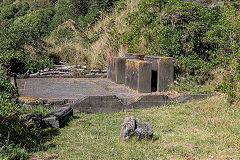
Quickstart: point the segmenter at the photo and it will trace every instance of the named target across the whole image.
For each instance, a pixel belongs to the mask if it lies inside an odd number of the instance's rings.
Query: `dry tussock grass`
[[[122,33],[129,29],[125,21],[126,16],[127,17],[128,13],[130,13],[136,10],[137,6],[140,1],[138,0],[127,0],[126,3],[126,9],[118,13],[116,7],[113,11],[111,15],[102,15],[102,18],[92,29],[88,30],[87,34],[91,36],[94,32],[100,32],[100,38],[91,45],[87,51],[88,53],[91,57],[92,62],[90,66],[93,67],[97,66],[99,62],[99,57],[105,57],[104,61],[100,63],[103,63],[103,67],[106,67],[107,63],[107,57],[112,56],[122,56],[127,52],[128,48],[129,47],[118,44],[114,44],[112,40],[111,35],[108,33],[112,30],[113,26],[117,31],[118,33]],[[112,27],[111,23],[114,23]]]
[[[126,24],[125,19],[129,13],[137,10],[137,6],[140,0],[128,0],[124,3],[126,4],[126,8],[120,12],[117,11],[117,8],[114,8],[112,12],[109,15],[102,13],[101,18],[95,26],[88,26],[87,30],[83,33],[81,32],[73,31],[75,32],[74,36],[72,40],[66,40],[59,45],[55,45],[55,39],[49,39],[47,40],[53,47],[48,50],[48,54],[55,54],[59,56],[64,61],[68,61],[71,63],[85,64],[92,68],[105,68],[107,65],[107,57],[112,56],[122,56],[128,51],[128,46],[124,46],[120,44],[113,41],[111,36],[109,33],[114,27],[118,33],[122,33],[128,30],[129,26]],[[83,44],[84,38],[88,37],[89,39],[93,39],[97,35],[99,38],[92,43],[88,44]]]
[[[52,47],[48,49],[47,54],[50,55],[56,56],[61,58],[62,61],[69,62],[73,64],[78,64],[87,65],[85,64],[89,61],[89,57],[86,53],[86,50],[81,43],[70,43],[66,40],[59,45],[54,45],[55,42],[54,39],[48,39],[47,42],[52,45]]]

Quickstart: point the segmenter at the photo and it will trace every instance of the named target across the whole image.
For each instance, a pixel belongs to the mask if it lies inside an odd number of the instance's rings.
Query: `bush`
[[[11,1],[7,1],[9,2],[3,2],[0,6],[0,27],[5,28],[9,27],[12,22],[17,18],[18,18],[27,14],[30,8],[30,5],[26,2],[20,2],[14,3]]]
[[[235,100],[240,100],[240,87],[239,89],[240,83],[240,42],[239,37],[240,25],[239,20],[240,22],[239,8],[240,10],[240,2],[235,2],[237,3],[233,3],[230,5],[225,7],[217,24],[211,26],[207,33],[206,40],[207,42],[212,44],[215,48],[215,52],[212,53],[214,61],[218,63],[220,67],[224,68],[230,72],[229,76],[227,81],[222,84],[222,90],[223,92],[228,94],[228,98],[230,102],[237,101]]]
[[[25,59],[26,67],[25,65],[25,70],[27,70],[31,73],[35,73],[47,67],[51,67],[53,64],[53,59],[49,59],[48,57],[43,57],[39,59],[36,58],[31,56],[27,56]]]
[[[19,106],[13,102],[11,102],[11,99],[13,95],[17,93],[16,87],[15,89],[8,81],[7,82],[6,76],[4,72],[0,70],[0,125],[9,118],[13,116],[18,112]]]
[[[138,52],[148,54],[146,55],[169,56],[176,58],[175,69],[177,78],[187,77],[198,84],[204,84],[207,80],[211,79],[211,71],[217,68],[223,68],[229,71],[231,76],[227,81],[222,84],[222,91],[228,94],[230,99],[234,100],[239,99],[239,86],[240,74],[239,70],[240,66],[240,48],[239,33],[240,29],[239,22],[240,21],[239,14],[240,3],[236,1],[232,2],[227,1],[223,6],[219,6],[213,9],[205,8],[199,4],[180,0],[141,0],[138,6],[138,10],[128,15],[126,21],[130,29],[121,34],[114,30],[110,33],[117,43],[121,42],[124,45],[128,46],[128,51],[134,53]],[[194,78],[189,78],[190,75]]]
[[[26,16],[19,18],[12,23],[10,28],[4,28],[0,30],[0,63],[4,65],[9,73],[13,73],[22,74],[28,70],[32,71],[36,71],[36,68],[41,69],[46,66],[39,61],[37,63],[37,59],[33,61],[30,57],[30,53],[26,50],[25,46],[31,46],[35,52],[36,56],[41,55],[44,50],[44,41],[41,40],[41,38],[46,32],[47,25],[43,20],[47,21],[47,17],[42,16],[43,11],[38,11],[40,12],[36,12],[36,15],[30,16]],[[44,25],[41,24],[44,23],[46,27],[44,31]],[[49,63],[50,61],[47,62],[46,59],[42,61]],[[27,68],[32,66],[36,66],[33,68]],[[35,65],[31,62],[36,62]]]
[[[13,159],[28,159],[32,153],[37,151],[46,149],[48,146],[44,143],[52,139],[52,137],[58,135],[59,131],[56,129],[42,129],[37,126],[31,129],[26,128],[22,123],[20,118],[14,117],[16,118],[10,119],[12,120],[5,123],[5,124],[0,126],[0,158]],[[49,147],[50,146],[54,144],[49,144]]]
[[[163,1],[157,0],[152,1],[148,0],[142,0],[139,5],[139,10],[128,16],[128,22],[130,26],[130,30],[124,33],[122,43],[129,46],[129,52],[142,52],[139,47],[142,42],[146,49],[144,54],[163,56],[170,56],[176,58],[178,61],[177,65],[179,65],[183,72],[192,75],[203,75],[207,74],[208,69],[214,65],[211,61],[211,56],[208,51],[213,50],[212,46],[204,41],[205,34],[209,27],[217,22],[219,14],[216,11],[205,8],[197,4],[189,2],[184,2],[177,0],[167,0]]]
[[[77,14],[75,11],[75,8],[73,4],[66,2],[68,1],[62,0],[57,4],[56,13],[53,18],[51,22],[51,28],[56,29],[58,26],[67,21],[70,19],[74,21],[75,21],[78,15]]]

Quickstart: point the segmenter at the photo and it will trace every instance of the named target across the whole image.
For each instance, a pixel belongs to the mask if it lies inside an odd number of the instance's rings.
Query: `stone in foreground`
[[[61,107],[54,110],[54,111],[49,114],[44,118],[43,119],[43,120],[47,126],[54,128],[58,128],[62,127],[67,120],[71,117],[73,116],[73,109],[70,107]]]
[[[133,116],[129,117],[126,117],[123,124],[122,123],[122,128],[120,134],[120,141],[124,141],[129,139],[135,136],[140,139],[145,139],[143,138],[152,139],[153,135],[153,131],[152,124],[150,122],[144,123],[138,122],[140,121],[135,120]]]

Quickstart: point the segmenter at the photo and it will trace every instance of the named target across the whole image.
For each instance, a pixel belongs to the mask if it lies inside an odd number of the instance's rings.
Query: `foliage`
[[[10,100],[14,94],[18,93],[17,92],[16,88],[15,88],[7,81],[6,76],[3,71],[0,70],[0,125],[9,118],[13,116],[17,113],[19,109],[19,105],[16,104]]]
[[[224,8],[220,18],[217,24],[211,26],[210,30],[207,33],[206,42],[214,44],[215,47],[216,45],[216,51],[212,53],[215,62],[217,59],[219,64],[220,62],[220,66],[229,70],[230,74],[230,75],[229,79],[222,84],[222,90],[223,92],[228,94],[229,96],[229,101],[232,102],[240,99],[240,44],[240,22],[239,24],[240,18],[240,12],[239,7],[240,9],[240,3],[238,2]]]
[[[144,0],[139,5],[139,10],[128,16],[128,21],[130,25],[130,31],[124,33],[123,38],[123,43],[129,45],[129,52],[139,52],[138,47],[140,43],[144,40],[147,49],[144,53],[152,55],[169,56],[176,58],[178,60],[178,64],[183,71],[191,75],[204,75],[209,68],[209,67],[215,65],[211,63],[211,55],[207,52],[213,49],[211,45],[203,41],[203,38],[206,32],[211,25],[216,23],[219,15],[216,11],[208,9],[194,3],[169,0],[164,1],[156,0],[152,1]]]
[[[223,68],[229,70],[232,75],[227,82],[224,82],[221,90],[228,94],[230,99],[240,99],[239,94],[239,82],[240,78],[239,65],[240,50],[239,33],[240,29],[239,22],[239,2],[226,2],[221,8],[220,6],[211,9],[204,7],[199,4],[191,2],[179,0],[141,0],[138,6],[138,10],[131,13],[127,16],[126,21],[130,29],[122,33],[119,33],[114,29],[110,32],[114,40],[120,42],[124,45],[128,46],[128,51],[133,53],[140,52],[150,55],[169,56],[176,58],[175,69],[177,78],[193,76],[192,80],[198,85],[203,84],[209,79],[211,78],[211,70],[218,68]]]
[[[7,29],[0,30],[0,63],[2,63],[6,68],[8,72],[15,73],[19,73],[21,74],[25,72],[31,68],[27,68],[27,66],[32,65],[37,65],[37,63],[35,64],[30,64],[33,62],[27,61],[31,59],[29,53],[24,49],[25,45],[29,45],[33,47],[37,52],[38,53],[43,49],[41,40],[38,39],[39,35],[38,33],[39,33],[36,28],[27,27],[22,24],[17,27],[14,27]]]
[[[4,1],[4,2],[0,4],[0,27],[3,28],[9,27],[10,24],[16,19],[27,14],[30,8],[30,6],[27,2],[21,1],[16,3],[12,3],[15,2],[11,0],[9,1]]]
[[[39,59],[31,56],[27,56],[26,58],[25,56],[25,64],[26,62],[25,70],[27,70],[31,73],[35,73],[39,71],[44,68],[49,67],[51,67],[53,64],[53,59],[49,59],[48,57],[44,57]]]
[[[15,118],[10,121],[6,122],[5,124],[0,126],[0,159],[2,155],[2,157],[8,159],[26,159],[30,157],[31,153],[44,149],[48,148],[48,145],[44,144],[48,141],[51,140],[53,136],[59,135],[59,131],[56,129],[47,129],[43,130],[37,126],[35,128],[29,129],[25,127],[24,126],[19,118]]]
[[[50,35],[54,38],[59,39],[68,37],[68,39],[72,38],[72,32],[68,30],[68,28],[58,28],[67,21],[71,20],[76,21],[80,19],[78,26],[85,27],[89,24],[94,24],[100,15],[99,11],[108,11],[112,5],[114,0],[108,0],[104,1],[96,0],[91,1],[63,0],[58,1],[54,0],[41,0],[39,1],[30,2],[24,1],[3,1],[0,5],[0,63],[4,65],[7,68],[8,72],[23,73],[28,70],[31,72],[35,72],[50,64],[51,61],[44,58],[44,60],[38,60],[42,58],[41,55],[46,52],[46,43],[42,40],[46,37]],[[30,49],[31,53],[26,48]],[[46,65],[42,64],[46,62]]]

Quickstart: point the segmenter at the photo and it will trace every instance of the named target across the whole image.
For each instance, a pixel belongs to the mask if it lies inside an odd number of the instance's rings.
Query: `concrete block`
[[[126,66],[125,81],[125,85],[132,89],[136,90],[141,93],[150,93],[151,91],[151,82],[152,66],[151,62],[137,60],[131,59],[127,59],[126,62]]]
[[[163,58],[160,56],[145,56],[144,59],[144,61],[147,61],[152,62],[152,70],[157,71],[158,71],[158,63],[159,59]]]
[[[125,68],[126,58],[124,57],[109,57],[108,68],[108,79],[112,80],[112,81],[117,83],[122,84],[125,82]]]
[[[54,111],[47,115],[42,119],[45,123],[46,125],[54,128],[58,128],[62,127],[67,120],[72,116],[73,116],[73,109],[70,107],[61,107],[54,110]]]
[[[162,57],[158,59],[158,64],[157,87],[157,91],[167,91],[169,89],[169,85],[173,84],[174,78],[174,65],[173,58],[171,57]]]
[[[108,70],[107,77],[109,80],[116,81],[115,76],[116,78],[115,73],[116,73],[115,70],[115,65],[114,58],[112,55],[110,58],[109,56],[108,63]]]
[[[144,60],[145,55],[144,54],[132,53],[126,53],[125,56],[127,59],[131,59]]]
[[[84,99],[76,101],[75,103],[71,105],[74,110],[76,110],[76,112],[85,113],[114,113],[118,112],[123,111],[123,106],[119,99],[115,96],[114,95],[110,96],[89,96]]]
[[[137,101],[133,103],[128,106],[133,106],[130,108],[139,109],[143,109],[155,107],[158,107],[166,105],[172,103],[172,102],[167,95],[142,95],[139,99],[135,100]]]

